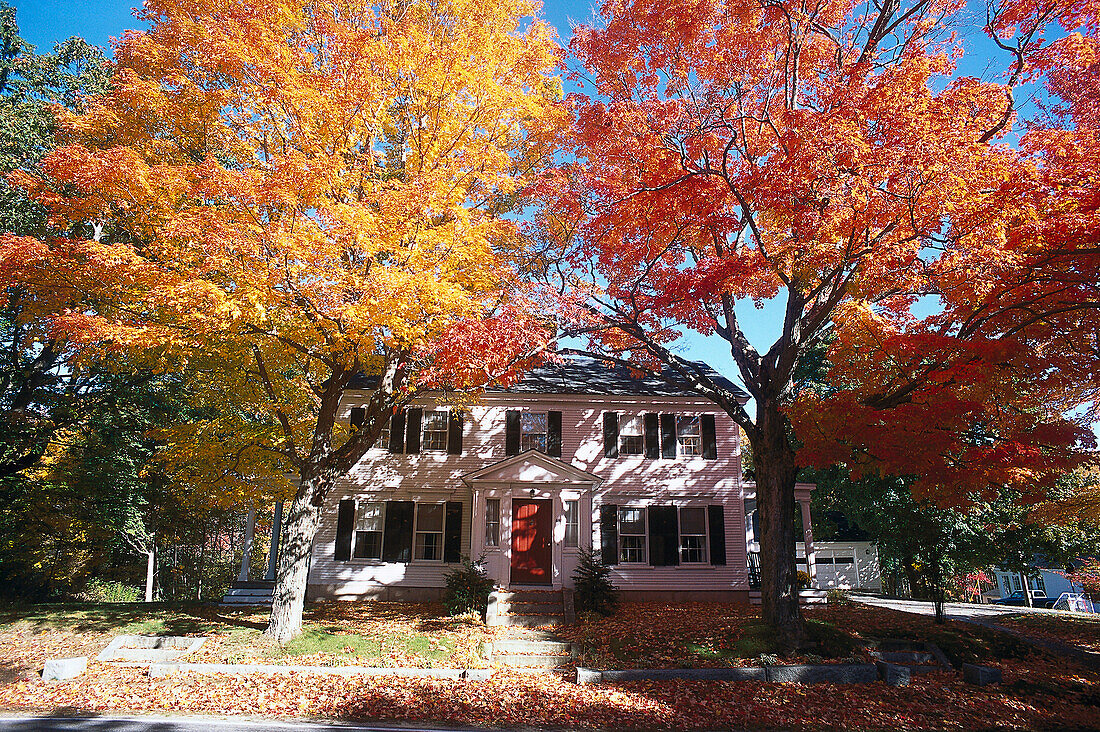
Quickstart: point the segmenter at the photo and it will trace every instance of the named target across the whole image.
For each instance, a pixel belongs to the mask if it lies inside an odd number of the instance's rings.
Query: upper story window
[[[627,455],[643,455],[649,459],[674,459],[678,456],[691,457],[701,456],[705,459],[717,459],[716,421],[714,414],[686,415],[647,413],[640,415],[621,415],[615,412],[603,412],[604,456],[611,458]]]
[[[644,451],[644,442],[643,419],[641,415],[630,417],[623,417],[619,423],[619,454],[624,455],[641,455]]]
[[[522,412],[520,420],[521,442],[521,451],[532,450],[537,450],[544,453],[547,451],[548,427],[548,418],[546,412]]]
[[[562,457],[562,412],[553,410],[547,411],[532,411],[508,410],[506,414],[505,429],[505,451],[507,455],[515,455],[528,450],[536,450],[552,457]]]
[[[416,407],[398,411],[385,423],[375,446],[395,453],[415,454],[424,451],[445,451],[449,454],[461,455],[464,421],[462,412],[458,410],[426,410]]]
[[[698,416],[678,416],[676,420],[677,440],[680,454],[687,456],[696,456],[702,454],[701,445],[701,439],[700,420]]]
[[[443,451],[447,450],[448,432],[448,419],[449,415],[447,411],[438,410],[423,413],[423,432],[422,445],[424,451]]]

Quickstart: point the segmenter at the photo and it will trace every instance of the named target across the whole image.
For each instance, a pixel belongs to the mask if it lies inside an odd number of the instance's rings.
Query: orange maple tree
[[[1065,412],[1090,400],[1079,370],[1058,374],[1060,363],[1095,363],[1077,292],[1061,292],[1071,305],[1055,325],[1059,296],[1051,286],[1032,312],[1028,293],[1048,276],[1064,276],[1072,270],[1030,222],[1057,226],[1054,211],[1071,204],[1058,186],[1045,183],[1039,152],[1009,144],[1017,113],[1013,90],[1027,74],[1045,28],[1059,11],[995,8],[985,27],[1007,51],[1006,78],[995,83],[957,74],[961,31],[974,29],[958,0],[915,0],[869,4],[839,1],[732,3],[721,0],[609,0],[601,6],[602,27],[579,28],[570,47],[581,64],[575,78],[595,93],[573,95],[575,158],[542,186],[547,205],[540,222],[548,238],[562,245],[573,266],[568,278],[589,297],[571,313],[571,333],[588,334],[591,350],[642,369],[670,366],[723,408],[742,427],[751,446],[761,524],[763,616],[780,629],[788,647],[798,646],[802,633],[794,555],[794,483],[801,465],[842,461],[926,477],[924,488],[960,500],[974,488],[1034,488],[1080,458],[1090,435]],[[726,341],[731,363],[756,405],[750,415],[733,394],[675,351],[674,342],[685,328]],[[760,351],[745,336],[746,308],[776,297],[786,301],[780,336]],[[829,345],[829,389],[804,389],[807,369]],[[921,319],[919,307],[930,296],[942,303],[933,316]],[[1044,262],[1048,274],[1032,279],[1033,262]],[[1067,67],[1053,52],[1049,69]]]
[[[525,241],[507,215],[527,177],[543,163],[541,139],[554,127],[561,82],[551,75],[555,61],[554,35],[528,0],[391,1],[149,0],[140,14],[151,29],[129,33],[117,44],[110,92],[88,101],[84,115],[59,112],[64,144],[42,161],[43,179],[23,177],[20,183],[49,208],[61,235],[41,239],[6,237],[0,245],[0,273],[26,287],[94,295],[69,301],[97,303],[52,314],[53,328],[83,353],[122,350],[150,367],[194,373],[198,400],[216,417],[172,430],[167,450],[192,466],[206,464],[205,480],[236,496],[293,495],[279,560],[269,634],[282,642],[299,633],[309,558],[323,503],[334,482],[363,456],[394,412],[425,388],[472,389],[515,372],[547,337],[525,284]],[[353,429],[339,410],[347,388],[373,380],[364,397],[365,420]]]

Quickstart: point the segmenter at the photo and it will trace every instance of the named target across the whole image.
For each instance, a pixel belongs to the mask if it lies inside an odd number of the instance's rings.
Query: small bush
[[[599,553],[590,548],[580,549],[580,561],[573,575],[575,608],[579,612],[595,612],[608,617],[613,614],[618,603],[618,591],[610,579],[610,567],[602,561]]]
[[[829,590],[827,594],[827,602],[832,605],[842,605],[850,603],[849,596],[847,591],[835,588]]]
[[[443,601],[448,613],[453,616],[474,612],[484,617],[488,602],[489,594],[494,590],[494,581],[486,576],[483,565],[483,558],[474,561],[464,556],[459,567],[448,571],[445,577],[446,587]]]
[[[811,580],[807,572],[800,570],[799,569],[796,580],[798,589],[805,589],[810,587]]]
[[[119,603],[130,603],[137,602],[140,597],[140,591],[136,588],[129,586],[117,581],[109,581],[93,578],[88,583],[83,593],[80,598],[90,602]]]

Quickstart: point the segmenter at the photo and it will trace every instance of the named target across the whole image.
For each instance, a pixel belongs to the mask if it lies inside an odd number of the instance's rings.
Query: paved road
[[[947,618],[974,621],[987,621],[995,619],[999,616],[1024,613],[1065,615],[1064,611],[1045,609],[985,604],[955,603],[945,603],[944,608]],[[854,601],[870,605],[923,615],[934,615],[934,606],[932,602],[925,601],[881,598],[873,596],[853,594],[849,597]]]
[[[1,716],[0,721],[0,731],[9,732],[299,732],[481,732],[480,728],[400,725],[364,725],[329,723],[264,721],[243,721],[209,717],[120,717],[100,716],[78,717],[35,717]]]

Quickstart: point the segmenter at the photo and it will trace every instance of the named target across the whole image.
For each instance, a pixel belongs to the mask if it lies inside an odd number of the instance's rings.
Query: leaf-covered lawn
[[[62,656],[96,656],[117,634],[206,635],[209,639],[200,651],[184,658],[189,662],[228,663],[286,663],[308,665],[349,665],[469,668],[488,665],[480,656],[480,643],[491,636],[484,626],[468,617],[448,618],[438,603],[323,603],[306,607],[303,635],[281,647],[263,635],[268,613],[260,609],[229,609],[206,605],[149,606],[140,604],[116,605],[40,606],[0,611],[0,683],[6,683],[23,674],[40,670],[46,658]]]
[[[997,624],[1014,629],[1029,636],[1056,641],[1076,646],[1085,650],[1100,652],[1100,616],[1088,616],[1065,614],[1054,614],[1022,613],[1015,615],[997,618]]]
[[[894,689],[881,684],[800,686],[741,682],[652,682],[583,688],[554,677],[498,672],[488,683],[390,678],[354,679],[293,674],[286,676],[181,676],[152,680],[143,669],[91,664],[86,675],[66,683],[45,683],[36,676],[43,659],[53,655],[94,655],[120,627],[159,627],[174,633],[192,622],[197,632],[218,632],[219,653],[226,653],[243,628],[261,632],[263,613],[224,614],[214,608],[177,609],[124,613],[110,619],[75,611],[0,616],[0,665],[8,673],[0,687],[0,707],[16,711],[164,712],[391,721],[400,720],[493,726],[523,725],[628,729],[963,729],[1096,729],[1100,723],[1100,673],[1086,670],[988,629],[956,622],[937,627],[929,618],[858,605],[842,605],[806,611],[821,652],[846,653],[853,643],[885,638],[933,639],[955,662],[976,661],[1000,667],[1006,683],[981,689],[967,685],[954,673],[935,673],[916,678],[911,687]],[[626,640],[614,645],[623,659],[616,657],[610,641],[595,646],[618,662],[723,665],[770,647],[753,608],[705,603],[676,605],[649,603],[626,605],[618,616],[604,620],[591,619],[563,634],[601,633]],[[456,644],[447,659],[455,664],[488,630],[441,616],[435,605],[335,603],[315,606],[307,613],[310,626],[330,635],[298,641],[330,664],[360,639],[405,633]],[[317,647],[333,636],[350,645]]]

